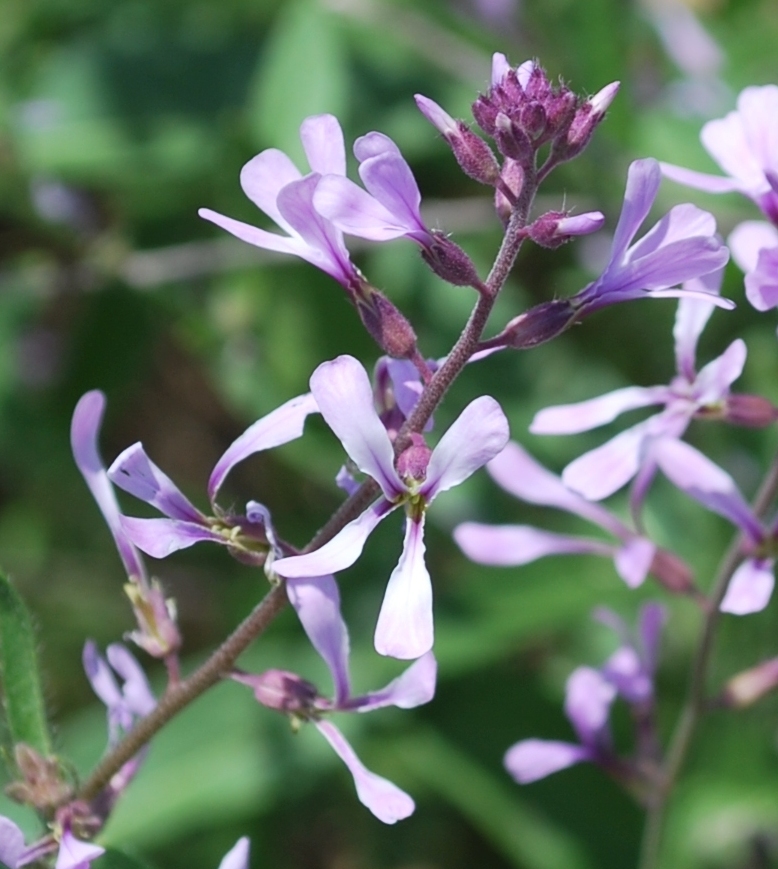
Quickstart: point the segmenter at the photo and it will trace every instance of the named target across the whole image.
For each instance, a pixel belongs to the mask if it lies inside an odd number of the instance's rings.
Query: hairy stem
[[[726,593],[730,581],[742,558],[743,535],[738,533],[723,556],[710,596],[699,642],[692,664],[687,697],[671,739],[663,765],[659,784],[649,804],[638,865],[639,869],[655,869],[658,865],[666,808],[672,791],[686,759],[695,733],[706,708],[706,684],[720,612],[719,607]],[[774,461],[753,501],[753,511],[760,519],[767,511],[778,492],[778,455]]]
[[[101,761],[80,789],[79,798],[88,801],[95,799],[110,781],[114,774],[142,748],[158,731],[180,711],[230,672],[240,654],[265,630],[286,603],[286,592],[284,586],[280,585],[272,588],[250,614],[202,666],[186,679],[170,686],[153,711],[138,722],[119,744]]]

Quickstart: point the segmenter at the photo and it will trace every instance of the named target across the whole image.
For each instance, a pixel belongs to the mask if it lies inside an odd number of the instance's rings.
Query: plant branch
[[[706,709],[706,684],[720,612],[719,607],[726,593],[730,581],[742,558],[743,535],[738,533],[723,556],[709,598],[699,643],[692,664],[687,697],[672,737],[663,765],[659,784],[649,805],[638,865],[639,869],[655,869],[658,862],[667,803],[687,756],[699,723]],[[778,492],[778,457],[777,455],[752,503],[754,514],[761,518],[767,511]]]

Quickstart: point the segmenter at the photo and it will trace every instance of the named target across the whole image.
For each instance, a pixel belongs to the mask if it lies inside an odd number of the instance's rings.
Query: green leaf
[[[566,831],[541,814],[519,796],[508,782],[504,783],[468,757],[440,734],[430,729],[391,743],[391,755],[410,775],[447,800],[515,866],[521,869],[584,869],[591,866],[580,843]]]
[[[313,0],[300,0],[287,6],[280,16],[272,35],[249,101],[250,123],[259,145],[274,145],[289,154],[298,165],[302,165],[303,153],[299,138],[299,126],[306,116],[328,112],[341,116],[347,105],[347,78],[338,20]]]
[[[39,676],[34,634],[29,614],[21,598],[5,576],[0,573],[0,670],[2,676],[7,724],[13,744],[24,742],[46,757],[52,755],[51,742],[47,724]]]

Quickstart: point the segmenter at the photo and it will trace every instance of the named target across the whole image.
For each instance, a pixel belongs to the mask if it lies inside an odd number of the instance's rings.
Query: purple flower
[[[248,162],[241,171],[240,181],[245,194],[288,235],[281,235],[266,231],[206,209],[199,209],[199,216],[216,224],[242,240],[261,248],[298,256],[324,271],[352,292],[361,282],[361,278],[349,258],[342,232],[321,216],[313,206],[313,196],[321,177],[328,174],[344,176],[346,169],[345,148],[341,128],[335,116],[325,114],[308,117],[301,125],[300,136],[312,172],[304,175],[298,170],[287,155],[276,149],[265,150]]]
[[[663,174],[674,181],[711,193],[738,191],[752,199],[773,224],[778,225],[778,119],[778,86],[746,87],[738,97],[737,109],[723,118],[710,121],[703,126],[700,136],[703,145],[727,175],[723,177],[702,173],[665,163],[660,164]]]
[[[778,306],[778,227],[763,221],[744,221],[733,230],[728,239],[733,258],[737,264],[745,273],[745,282],[746,295],[753,307],[762,312]]]
[[[408,237],[421,247],[423,258],[436,274],[454,285],[481,286],[475,267],[462,249],[441,232],[427,229],[420,212],[421,194],[410,167],[393,141],[382,133],[372,132],[357,139],[354,145],[354,152],[360,164],[359,173],[366,189],[360,187],[341,173],[324,176],[319,183],[313,197],[314,206],[325,219],[347,234],[375,241],[385,241],[401,237]]]
[[[56,850],[57,846],[52,837],[48,836],[30,846],[26,845],[23,832],[13,821],[4,816],[0,816],[0,862],[11,869],[18,869]]]
[[[83,663],[86,674],[94,691],[107,708],[109,731],[109,747],[113,747],[134,725],[137,720],[149,714],[156,707],[156,701],[143,670],[129,651],[122,644],[111,644],[106,651],[108,662],[100,655],[94,642],[88,640],[83,649]],[[122,685],[120,689],[112,670],[122,679]]]
[[[705,148],[727,175],[718,176],[702,173],[665,163],[660,164],[663,174],[676,182],[712,193],[737,191],[753,200],[771,223],[764,225],[750,220],[735,228],[728,241],[738,264],[746,273],[746,294],[752,305],[759,310],[768,310],[778,305],[778,218],[778,86],[769,85],[761,87],[748,87],[738,96],[737,109],[723,118],[710,121],[703,126],[700,137]]]
[[[102,847],[76,838],[66,825],[61,838],[59,852],[54,869],[89,869],[91,862],[101,856],[106,851]]]
[[[354,464],[378,483],[383,494],[363,514],[344,527],[334,538],[316,551],[275,561],[274,568],[283,577],[330,574],[347,568],[357,560],[370,533],[385,516],[402,505],[407,515],[403,553],[389,581],[376,628],[375,645],[379,653],[401,658],[416,658],[428,651],[433,645],[432,587],[424,559],[423,531],[427,507],[439,493],[459,484],[502,450],[508,438],[508,423],[496,400],[484,395],[469,404],[431,452],[418,434],[396,463],[391,440],[374,409],[371,386],[365,370],[354,357],[342,356],[318,366],[311,379],[311,390],[326,422],[339,438]]]
[[[434,238],[423,222],[420,211],[421,194],[411,170],[396,144],[387,136],[378,132],[372,132],[355,140],[354,153],[359,163],[359,173],[366,190],[345,177],[345,172],[330,174],[319,182],[313,200],[318,212],[345,233],[375,241],[383,241],[405,236],[424,246],[431,246]]]
[[[652,542],[629,529],[618,519],[602,507],[569,490],[561,480],[538,463],[517,443],[511,441],[501,453],[488,463],[487,470],[498,485],[513,495],[529,503],[555,507],[582,517],[598,525],[618,539],[617,545],[601,540],[558,534],[523,525],[494,526],[471,522],[461,524],[454,531],[454,539],[468,558],[482,564],[505,566],[523,565],[547,555],[581,553],[611,556],[618,573],[630,587],[636,587],[642,583],[651,569],[657,550]]]
[[[712,215],[690,204],[676,206],[639,241],[629,246],[652,206],[658,191],[661,178],[659,165],[653,158],[634,161],[629,168],[623,208],[616,228],[609,262],[601,276],[570,300],[579,318],[611,304],[646,296],[661,298],[684,296],[705,297],[715,304],[727,308],[733,307],[732,303],[700,288],[671,289],[684,282],[717,271],[725,265],[729,257],[727,249],[715,234],[715,220]]]
[[[652,457],[671,482],[708,509],[721,515],[741,530],[745,539],[744,548],[747,556],[733,574],[720,607],[721,611],[739,615],[761,611],[768,603],[774,587],[774,557],[770,554],[777,527],[765,528],[745,500],[730,476],[701,453],[686,443],[670,439],[663,439],[651,444]]]
[[[624,700],[633,705],[651,703],[654,693],[654,676],[658,661],[660,635],[666,616],[665,609],[659,604],[650,602],[641,606],[638,618],[638,631],[634,636],[624,621],[617,614],[606,608],[598,608],[593,615],[596,619],[613,630],[619,637],[620,645],[602,667],[601,672]]]
[[[659,638],[664,620],[664,610],[659,604],[649,603],[640,608],[638,637],[633,637],[622,619],[607,609],[595,611],[596,618],[617,632],[621,644],[600,670],[579,666],[569,677],[566,688],[565,712],[578,736],[580,744],[536,739],[521,740],[509,749],[504,758],[506,769],[521,784],[526,784],[583,761],[595,762],[617,774],[625,771],[614,753],[608,723],[611,705],[618,694],[632,707],[638,727],[646,732],[638,734],[645,739],[638,749],[653,751],[653,743],[644,738],[653,735],[653,681],[658,655]]]
[[[580,740],[580,744],[537,739],[522,740],[511,747],[505,754],[504,763],[509,773],[521,784],[531,783],[553,773],[583,761],[607,763],[612,758],[612,748],[608,722],[610,707],[616,696],[616,689],[599,671],[589,667],[578,667],[569,677],[566,687],[565,712]]]
[[[139,442],[121,452],[107,473],[110,480],[129,493],[155,507],[168,518],[144,518],[122,517],[120,526],[134,544],[151,556],[161,558],[202,541],[209,541],[227,546],[237,557],[251,562],[258,560],[263,562],[269,547],[266,529],[259,523],[240,517],[226,514],[216,503],[218,492],[226,477],[234,466],[252,454],[284,444],[301,436],[306,417],[317,410],[313,396],[306,394],[292,399],[253,424],[231,445],[217,462],[209,478],[208,493],[213,516],[207,516],[192,504],[166,475],[149,459]]]
[[[153,656],[162,658],[177,651],[181,641],[176,625],[175,612],[171,602],[165,599],[162,589],[155,581],[149,582],[144,563],[123,524],[123,520],[114,491],[99,453],[98,439],[106,401],[102,391],[92,390],[81,397],[74,411],[71,426],[71,445],[75,461],[110,529],[130,581],[124,588],[131,601],[140,630],[130,634],[131,639]]]
[[[695,358],[698,339],[713,310],[713,306],[708,300],[697,297],[680,299],[674,328],[676,375],[668,386],[626,387],[583,402],[546,408],[537,413],[529,428],[535,434],[570,434],[585,431],[608,423],[625,411],[656,404],[665,405],[661,412],[622,432],[601,446],[584,454],[567,466],[562,475],[565,484],[589,499],[599,500],[612,494],[638,474],[632,503],[637,510],[654,475],[655,467],[646,457],[646,443],[656,437],[682,437],[693,417],[726,416],[731,384],[740,376],[746,359],[746,345],[741,339],[734,340],[724,352],[697,372]],[[719,271],[702,280],[688,281],[683,287],[709,296],[718,291],[722,275]]]
[[[314,686],[293,673],[272,669],[257,675],[234,672],[232,678],[252,688],[258,701],[267,707],[285,712],[298,724],[310,720],[344,762],[353,776],[359,799],[378,819],[390,824],[409,816],[415,809],[413,800],[395,785],[365,768],[339,729],[323,717],[334,712],[367,712],[391,705],[406,709],[429,702],[434,696],[437,666],[433,655],[430,651],[414,663],[400,676],[381,690],[358,696],[352,696],[348,661],[349,645],[347,629],[341,615],[337,585],[331,576],[314,581],[293,581],[290,587],[290,599],[299,613],[305,612],[306,628],[314,646],[329,668],[334,683],[334,697],[330,699],[320,696]]]

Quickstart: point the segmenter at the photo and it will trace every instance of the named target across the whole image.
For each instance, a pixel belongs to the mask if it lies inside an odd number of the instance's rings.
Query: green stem
[[[686,759],[698,726],[707,706],[706,687],[708,674],[720,612],[719,608],[733,574],[742,560],[743,534],[738,534],[733,540],[723,557],[711,592],[699,642],[692,664],[687,697],[672,736],[663,765],[659,783],[650,801],[641,846],[638,869],[655,869],[659,864],[662,834],[668,801]],[[753,512],[760,518],[766,513],[778,492],[778,457],[776,457],[753,502]]]

